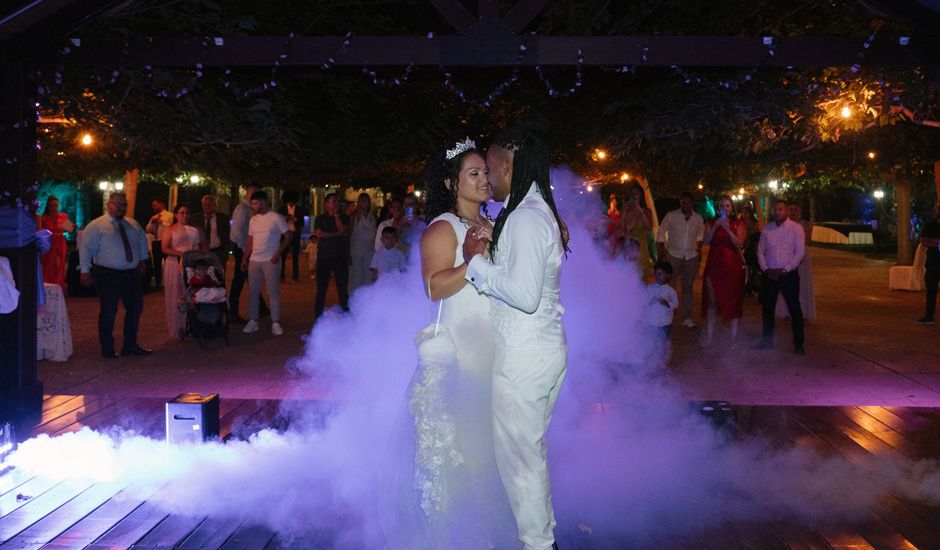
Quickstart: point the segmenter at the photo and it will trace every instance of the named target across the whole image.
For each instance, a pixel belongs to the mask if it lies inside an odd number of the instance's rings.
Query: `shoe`
[[[933,318],[924,316],[926,317],[924,317],[913,322],[916,324],[920,325],[931,326],[935,324]]]
[[[766,350],[773,349],[773,342],[769,340],[762,339],[752,346],[752,349],[759,350]]]
[[[799,356],[805,356],[805,350],[803,346],[796,346],[794,349],[794,353]]]
[[[682,321],[682,326],[688,328],[695,328],[696,326],[695,322],[690,318],[686,318],[686,319]]]
[[[115,359],[119,357],[118,353],[114,351],[102,351],[101,355],[102,355],[103,358],[110,359]]]
[[[284,331],[280,324],[277,322],[273,322],[271,328],[272,335],[277,336],[283,335]]]
[[[136,345],[131,347],[122,349],[121,354],[123,356],[141,356],[148,355],[152,354],[152,349],[144,348],[138,345]]]
[[[245,325],[242,332],[245,333],[253,333],[258,331],[258,325],[257,321],[253,320],[248,320]]]

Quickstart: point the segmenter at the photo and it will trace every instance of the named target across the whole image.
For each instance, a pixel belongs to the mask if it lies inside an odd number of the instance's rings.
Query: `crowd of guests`
[[[153,214],[145,228],[126,216],[128,199],[120,192],[110,195],[106,214],[87,224],[80,247],[80,283],[94,287],[100,299],[99,338],[103,357],[117,357],[112,331],[119,302],[127,309],[121,355],[150,354],[136,340],[142,306],[142,279],[152,261],[154,282],[163,289],[168,336],[182,339],[187,324],[182,305],[191,299],[181,261],[186,252],[201,251],[215,256],[220,272],[210,275],[224,283],[229,255],[235,260],[227,302],[228,322],[243,324],[243,333],[257,332],[261,318],[270,317],[270,332],[282,335],[280,285],[287,275],[286,258],[290,256],[292,280],[300,280],[300,255],[307,254],[310,277],[316,280],[315,316],[324,312],[328,284],[335,281],[341,309],[348,310],[350,292],[375,282],[382,273],[406,270],[408,249],[421,214],[414,195],[390,201],[383,216],[377,216],[369,195],[364,193],[345,209],[336,193],[325,197],[325,212],[312,219],[309,242],[301,243],[307,212],[300,206],[296,192],[285,192],[279,211],[271,211],[269,196],[258,186],[250,184],[230,218],[217,210],[215,197],[203,196],[198,213],[179,203],[170,213],[162,199],[152,200]],[[776,317],[790,317],[794,353],[805,354],[804,322],[816,319],[812,266],[807,247],[813,224],[803,219],[799,203],[776,200],[766,224],[749,207],[736,212],[732,197],[724,196],[717,201],[717,214],[708,222],[694,210],[694,196],[682,193],[678,209],[668,212],[657,226],[643,187],[633,186],[622,211],[611,200],[609,242],[613,253],[635,263],[645,281],[654,281],[648,289],[649,320],[668,336],[675,311],[679,311],[682,327],[697,328],[693,308],[693,283],[702,274],[701,317],[705,320],[700,343],[712,347],[719,324],[730,324],[730,347],[736,348],[745,295],[758,295],[762,309],[762,336],[754,348],[772,348]],[[41,258],[45,282],[65,285],[65,232],[75,229],[52,196],[36,225],[52,232],[52,250]],[[933,324],[940,272],[940,204],[923,230],[920,243],[927,248],[926,283],[926,315],[916,323]],[[249,285],[247,319],[240,316],[240,298],[246,281]],[[702,254],[707,244],[707,252],[702,270]]]
[[[770,220],[763,224],[749,208],[737,213],[732,198],[724,195],[717,201],[717,214],[708,222],[693,209],[694,199],[690,193],[681,194],[678,209],[668,212],[656,229],[641,186],[633,186],[622,213],[613,202],[607,216],[620,215],[610,236],[611,249],[636,265],[644,281],[655,280],[647,289],[647,320],[668,335],[675,311],[681,311],[681,326],[692,329],[697,326],[693,314],[693,282],[702,273],[701,314],[706,323],[700,341],[705,348],[713,346],[718,323],[730,324],[730,347],[736,349],[745,296],[756,288],[762,307],[762,338],[753,347],[764,350],[772,347],[776,316],[789,317],[792,329],[794,354],[805,355],[804,321],[815,319],[811,263],[806,246],[811,235],[811,223],[801,218],[800,204],[779,200],[774,201]],[[708,246],[703,269],[701,269],[703,246]]]

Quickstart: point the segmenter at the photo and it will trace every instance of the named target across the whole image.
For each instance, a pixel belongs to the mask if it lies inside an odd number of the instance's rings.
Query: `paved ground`
[[[760,310],[755,298],[747,299],[739,349],[731,350],[723,334],[708,351],[698,345],[698,330],[674,326],[674,353],[669,369],[690,399],[724,399],[736,404],[940,406],[940,327],[920,327],[911,322],[922,315],[923,294],[887,290],[889,263],[842,251],[813,248],[818,316],[817,322],[807,327],[807,357],[793,356],[788,321],[784,320],[777,327],[778,349],[771,351],[752,351],[748,347],[760,334]],[[214,340],[203,350],[193,341],[169,341],[165,328],[161,293],[147,294],[139,342],[155,350],[154,355],[105,361],[99,357],[96,326],[98,306],[96,298],[69,298],[75,355],[66,363],[40,362],[40,375],[49,394],[105,394],[115,396],[164,397],[187,391],[214,391],[231,398],[284,398],[294,382],[284,364],[303,350],[302,336],[308,332],[313,318],[314,282],[308,278],[282,286],[284,337],[273,338],[264,323],[260,332],[246,336],[234,325],[229,346]],[[326,389],[308,384],[305,396],[312,399],[327,397]],[[330,293],[328,304],[336,303],[335,292]]]

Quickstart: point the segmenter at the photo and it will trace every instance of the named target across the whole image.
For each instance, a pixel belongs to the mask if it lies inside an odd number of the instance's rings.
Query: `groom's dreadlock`
[[[490,144],[507,150],[513,153],[513,169],[509,199],[495,221],[490,248],[491,254],[495,259],[500,235],[508,217],[519,205],[534,182],[553,214],[560,229],[562,242],[565,251],[569,252],[567,227],[559,216],[553,197],[550,181],[550,155],[547,145],[537,134],[537,130],[522,126],[517,126],[501,131]]]

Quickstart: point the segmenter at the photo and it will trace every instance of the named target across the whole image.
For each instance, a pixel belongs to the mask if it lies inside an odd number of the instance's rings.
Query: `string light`
[[[873,160],[874,159],[876,158],[876,153],[873,151],[869,151],[867,154],[868,158]]]
[[[850,118],[852,115],[852,111],[848,106],[844,106],[841,110],[840,114],[842,118]]]
[[[80,143],[84,146],[90,146],[93,142],[93,136],[89,133],[85,133],[81,136],[80,141]]]

